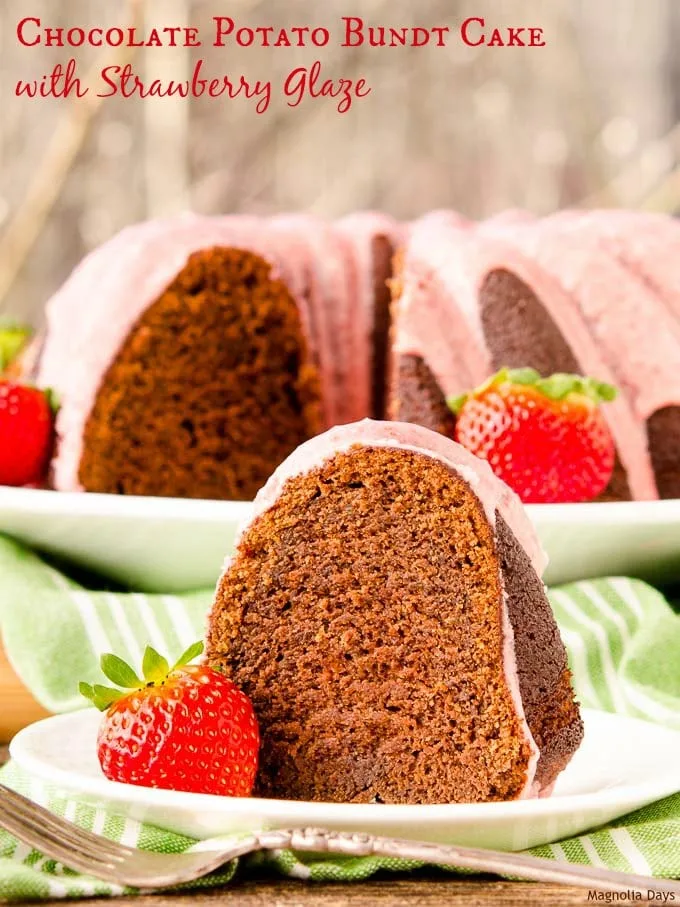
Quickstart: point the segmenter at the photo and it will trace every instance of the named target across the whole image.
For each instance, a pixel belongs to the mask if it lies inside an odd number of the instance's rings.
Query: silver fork
[[[680,883],[584,866],[565,864],[521,854],[387,838],[365,834],[333,832],[311,828],[265,831],[249,834],[222,850],[167,855],[148,852],[122,845],[84,830],[0,784],[0,826],[28,845],[68,867],[101,880],[140,889],[159,889],[183,884],[204,876],[237,857],[262,850],[290,849],[295,851],[358,856],[375,855],[467,869],[529,880],[613,891],[666,892],[680,895]]]

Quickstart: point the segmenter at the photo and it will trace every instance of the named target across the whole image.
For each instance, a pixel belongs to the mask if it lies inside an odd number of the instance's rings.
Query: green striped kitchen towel
[[[100,681],[98,658],[103,651],[113,651],[138,664],[146,642],[171,655],[203,635],[206,612],[213,595],[209,590],[182,596],[87,591],[20,546],[0,536],[0,628],[8,656],[23,682],[47,708],[58,713],[83,706],[76,687],[79,680]],[[632,715],[680,729],[680,621],[661,594],[642,582],[621,577],[571,584],[551,591],[551,599],[570,657],[577,693],[584,706]],[[539,856],[664,877],[680,877],[680,793],[584,836],[532,849]],[[123,890],[74,873],[0,832],[0,900],[26,900],[120,894]],[[101,834],[146,849],[177,853],[204,844],[63,798],[9,765],[0,771],[1,781],[74,821]],[[245,871],[255,872],[266,865],[285,876],[313,880],[360,880],[382,870],[410,870],[420,864],[381,858],[329,858],[280,852],[246,859]],[[199,883],[204,886],[225,884],[233,877],[235,863]]]

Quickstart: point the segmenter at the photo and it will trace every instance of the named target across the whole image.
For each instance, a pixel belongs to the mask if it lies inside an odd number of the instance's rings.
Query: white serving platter
[[[65,559],[121,583],[143,591],[174,592],[214,587],[225,557],[231,552],[237,527],[250,511],[249,503],[71,493],[0,487],[0,531],[40,550]],[[680,500],[591,504],[535,505],[527,507],[551,562],[544,578],[552,585],[582,578],[607,575],[634,575],[655,582],[680,581]]]
[[[418,805],[350,804],[247,798],[230,798],[145,788],[108,781],[102,774],[96,755],[96,735],[101,716],[96,710],[89,709],[39,721],[19,733],[10,744],[10,755],[34,779],[53,785],[63,793],[127,817],[200,839],[238,832],[313,826],[335,831],[363,832],[417,840],[510,850],[519,850],[576,835],[680,790],[680,733],[628,717],[583,709],[585,729],[584,742],[558,781],[550,798],[495,803]]]

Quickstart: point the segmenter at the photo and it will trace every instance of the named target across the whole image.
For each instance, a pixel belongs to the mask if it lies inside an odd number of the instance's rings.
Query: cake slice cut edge
[[[253,700],[262,731],[261,769],[255,791],[263,796],[342,802],[428,803],[503,800],[547,795],[582,740],[583,727],[571,687],[566,654],[539,576],[546,561],[518,498],[483,463],[451,440],[417,425],[364,421],[329,431],[297,448],[265,485],[219,582],[207,632],[207,661],[225,671]]]

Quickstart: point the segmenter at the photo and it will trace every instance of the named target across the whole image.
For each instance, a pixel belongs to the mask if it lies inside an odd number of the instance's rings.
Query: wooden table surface
[[[140,907],[187,907],[191,904],[209,905],[230,904],[240,907],[365,907],[396,907],[403,904],[412,907],[433,907],[441,904],[471,907],[530,907],[548,904],[557,907],[588,904],[587,890],[530,883],[513,883],[479,879],[474,881],[451,879],[446,873],[429,870],[407,874],[385,874],[379,879],[358,883],[310,883],[270,878],[257,880],[237,877],[228,887],[200,893],[192,892],[186,895],[146,895],[142,901],[136,897],[114,899],[110,904],[131,905],[135,903]],[[80,905],[102,905],[105,901],[88,899],[75,902]],[[7,758],[7,748],[0,746],[0,766]]]

